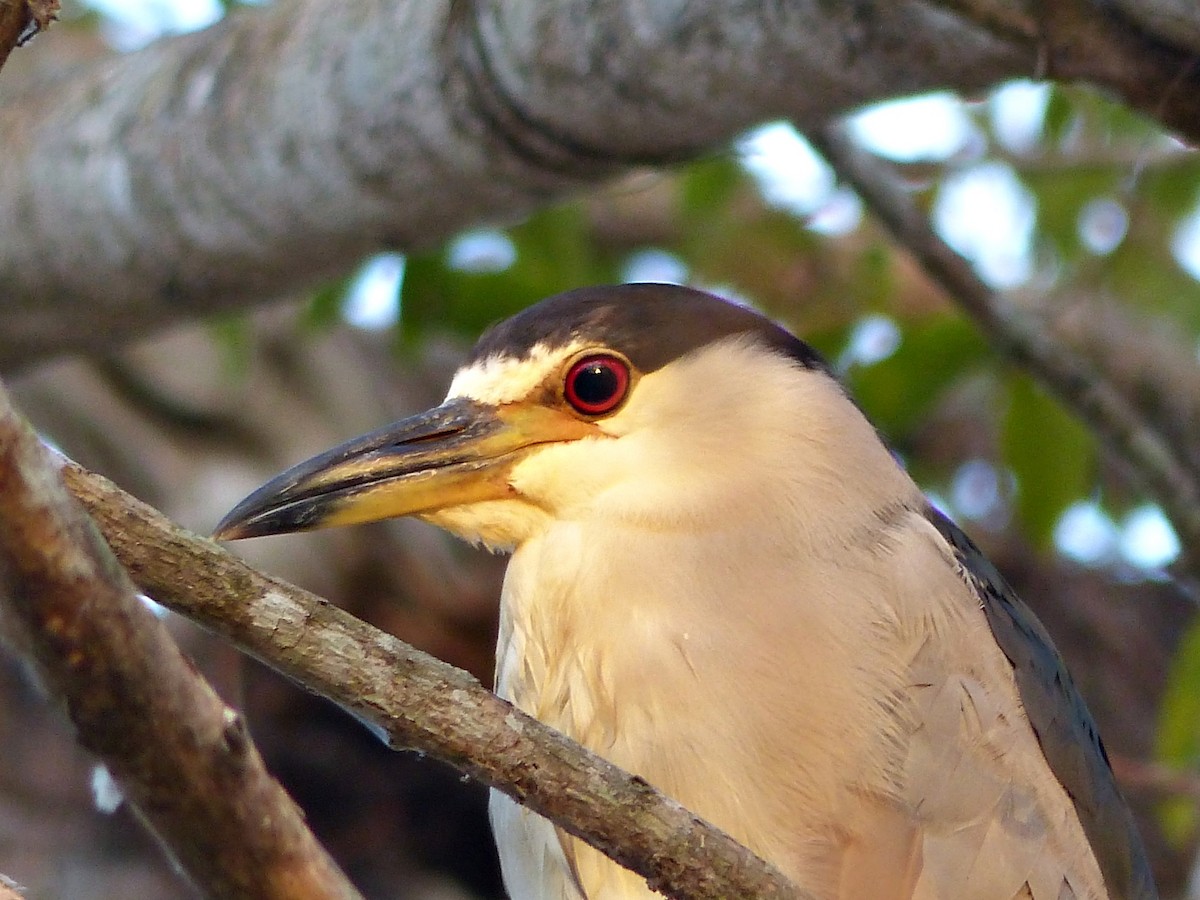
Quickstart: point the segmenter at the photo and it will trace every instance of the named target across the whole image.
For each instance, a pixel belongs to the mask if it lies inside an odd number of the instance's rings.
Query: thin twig
[[[675,898],[810,898],[774,868],[637,777],[631,776],[503,701],[467,673],[411,647],[308,592],[258,572],[211,541],[189,533],[102,478],[68,462],[63,479],[86,508],[135,582],[161,603],[232,641],[239,648],[313,691],[334,701],[380,733],[393,747],[415,749],[446,761],[471,777],[499,789],[646,878],[654,889]]]
[[[225,705],[180,652],[163,625],[144,604],[90,520],[65,490],[48,450],[15,412],[0,386],[0,617],[7,640],[30,661],[52,697],[64,706],[81,744],[103,762],[136,812],[203,895],[234,900],[352,900],[359,896],[304,825],[297,806],[268,774],[241,717]]]
[[[1112,754],[1110,760],[1114,773],[1127,795],[1142,795],[1156,800],[1185,798],[1200,804],[1200,773],[1176,769],[1159,762]]]
[[[828,125],[809,134],[815,146],[901,243],[974,321],[1001,354],[1030,373],[1042,386],[1089,425],[1107,447],[1126,462],[1170,518],[1187,548],[1195,548],[1187,557],[1193,569],[1199,561],[1191,554],[1200,550],[1200,488],[1180,451],[1123,395],[1083,357],[1039,328],[1038,324],[992,290],[978,277],[971,265],[936,234],[927,218],[885,163],[858,147],[840,125]]]

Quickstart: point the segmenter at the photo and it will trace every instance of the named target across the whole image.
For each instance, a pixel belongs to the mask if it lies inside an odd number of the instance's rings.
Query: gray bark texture
[[[998,34],[961,13],[929,3],[705,3],[575,0],[504,3],[361,0],[349,6],[313,0],[280,0],[266,8],[242,10],[204,32],[161,41],[133,54],[96,60],[49,85],[37,80],[0,85],[0,129],[6,145],[0,161],[0,282],[4,283],[0,367],[11,368],[57,352],[105,350],[164,323],[251,306],[338,276],[373,249],[429,247],[472,223],[510,220],[631,168],[691,158],[719,147],[755,122],[786,117],[806,126],[873,100],[941,85],[971,91],[1035,70],[1037,49],[1021,36]]]
[[[266,8],[242,10],[204,32],[161,41],[135,54],[94,60],[53,81],[1,86],[0,259],[1,368],[9,369],[56,352],[105,350],[165,323],[248,307],[337,277],[372,250],[425,248],[474,223],[508,221],[633,168],[691,158],[720,147],[754,123],[785,117],[808,129],[861,104],[931,88],[976,91],[1020,75],[1092,80],[1186,134],[1200,134],[1199,14],[1187,0],[1054,0],[1028,5],[1007,0],[875,0],[855,3],[749,0],[733,3],[612,0],[489,3],[482,0],[361,0],[349,6],[314,0],[280,0]]]

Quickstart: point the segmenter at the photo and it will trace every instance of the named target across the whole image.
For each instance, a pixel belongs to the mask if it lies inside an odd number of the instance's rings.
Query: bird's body
[[[1136,836],[1087,715],[1041,627],[958,530],[933,510],[812,350],[755,314],[686,289],[642,286],[579,292],[552,300],[493,330],[455,380],[443,410],[498,409],[520,436],[487,453],[504,471],[483,490],[472,470],[454,470],[455,502],[404,507],[470,540],[513,551],[502,595],[496,690],[514,704],[653,784],[772,862],[815,897],[837,900],[1048,900],[1154,897]],[[513,900],[627,900],[653,896],[644,880],[497,794],[491,807],[506,881]],[[381,473],[391,448],[376,435],[299,468],[231,514],[243,534],[311,527],[310,499],[337,496],[333,522],[377,517],[395,488]]]
[[[1029,879],[1033,898],[1103,897],[1102,880],[1070,801],[1048,774],[1044,757],[1022,712],[1011,672],[944,539],[926,517],[926,502],[851,404],[821,402],[811,392],[839,390],[831,379],[796,382],[788,359],[720,346],[720,363],[703,357],[655,375],[678,383],[652,393],[656,399],[706,386],[705,413],[689,436],[661,409],[626,409],[651,446],[619,448],[640,459],[612,463],[629,476],[605,491],[587,484],[587,468],[564,461],[554,472],[572,473],[578,497],[517,546],[503,591],[497,691],[514,704],[652,783],[769,859],[819,897],[1014,898]],[[513,897],[579,898],[567,861],[573,860],[584,895],[590,899],[652,897],[643,880],[572,840],[563,853],[552,828],[498,796],[493,813]],[[709,445],[714,409],[730,433],[745,434],[756,421],[777,423],[769,438],[735,456]],[[517,466],[512,479],[525,497],[562,497],[563,486],[528,484]],[[671,422],[672,442],[651,434],[655,422]],[[659,483],[662,471],[672,471],[682,489]],[[955,792],[966,784],[973,800],[964,808]],[[729,378],[713,377],[713,369],[730,363]],[[672,453],[651,466],[645,453]],[[530,481],[550,470],[541,459]],[[993,797],[978,796],[989,781]]]

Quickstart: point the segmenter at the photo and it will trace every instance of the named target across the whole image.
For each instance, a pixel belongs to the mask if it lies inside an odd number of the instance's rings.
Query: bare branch
[[[27,3],[23,0],[0,0],[0,67],[5,63],[12,50],[18,45],[30,19],[30,14]]]
[[[0,0],[0,68],[4,65],[9,55],[14,48],[21,46],[34,36],[49,27],[50,23],[57,18],[59,7],[59,0]]]
[[[87,509],[134,580],[155,599],[217,633],[275,669],[338,704],[385,736],[393,747],[415,749],[444,760],[470,776],[503,791],[647,878],[653,888],[676,898],[809,898],[775,869],[638,778],[631,776],[523,713],[481,686],[473,676],[411,647],[299,588],[257,572],[213,542],[192,535],[102,478],[68,463],[63,478]]]
[[[1001,354],[1029,372],[1052,394],[1090,426],[1106,446],[1127,463],[1170,518],[1187,547],[1200,548],[1200,485],[1187,463],[1186,449],[1178,449],[1148,418],[1083,357],[1039,327],[1040,323],[1021,313],[1008,300],[992,291],[976,274],[970,264],[936,234],[929,221],[885,163],[859,148],[840,126],[825,126],[809,135],[842,179],[852,186],[898,240],[971,317]]]
[[[1157,800],[1177,798],[1184,798],[1200,803],[1200,776],[1194,771],[1181,771],[1159,762],[1115,754],[1110,759],[1113,770],[1124,791],[1131,796],[1140,794]]]
[[[676,4],[669,9],[630,0],[514,0],[503,4],[433,0],[356,0],[353,15],[332,15],[324,0],[282,1],[236,12],[204,32],[160,41],[138,52],[75,70],[48,107],[32,92],[19,92],[0,109],[6,159],[0,159],[0,315],[0,366],[13,366],[52,353],[111,348],[164,323],[263,303],[339,275],[373,250],[428,248],[474,222],[511,221],[634,167],[680,160],[711,151],[755,123],[786,116],[811,124],[861,103],[950,83],[971,91],[1032,71],[1033,52],[915,0],[877,0],[864,4]]]
[[[135,810],[199,890],[210,897],[294,900],[298,897],[350,900],[359,896],[308,831],[296,806],[266,771],[240,715],[226,707],[180,652],[162,625],[139,598],[92,523],[64,489],[45,447],[14,411],[0,387],[0,607],[8,639],[29,659],[53,698],[63,704],[83,746],[101,759]]]
[[[1135,4],[1127,0],[1045,0],[1032,4],[1016,4],[1003,0],[928,0],[931,6],[939,6],[996,34],[1026,45],[1038,60],[1036,77],[1067,81],[1088,81],[1114,90],[1125,102],[1194,142],[1200,139],[1200,17],[1194,4],[1188,9],[1179,1],[1141,0]]]
[[[974,92],[1021,75],[1090,80],[1193,139],[1200,137],[1200,71],[1193,48],[1173,43],[1180,34],[1147,31],[1186,15],[1178,0],[1169,16],[1131,17],[1131,1],[1055,0],[1027,5],[1001,0],[870,0],[853,4],[683,4],[664,15],[656,5],[624,0],[515,0],[502,4],[424,0],[358,0],[354,16],[331,16],[322,0],[290,0],[236,13],[204,32],[158,42],[136,53],[81,67],[47,105],[33,88],[8,97],[0,117],[6,152],[0,160],[0,280],[4,285],[0,365],[9,369],[55,352],[107,350],[163,324],[276,299],[339,275],[372,250],[428,248],[473,223],[511,220],[635,167],[697,157],[756,123],[786,116],[808,128],[861,104],[936,87]]]

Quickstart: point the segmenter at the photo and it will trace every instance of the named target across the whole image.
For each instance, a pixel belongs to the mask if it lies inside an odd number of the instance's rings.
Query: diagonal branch
[[[334,701],[385,737],[392,747],[416,749],[446,761],[466,774],[503,791],[647,878],[652,887],[675,898],[811,898],[767,863],[657,791],[501,700],[467,673],[404,644],[310,593],[255,571],[211,541],[192,535],[102,478],[68,462],[63,478],[89,512],[134,580],[156,600],[232,641],[241,649],[313,691]]]
[[[0,621],[9,642],[29,659],[46,688],[65,708],[83,746],[101,759],[135,810],[198,889],[208,896],[236,900],[290,900],[302,896],[323,900],[351,900],[359,896],[309,832],[297,807],[267,772],[241,717],[224,704],[184,658],[160,621],[146,607],[91,522],[65,490],[44,445],[14,411],[0,387]]]
[[[1146,489],[1165,510],[1187,547],[1200,548],[1200,485],[1187,464],[1187,456],[1080,354],[1056,339],[981,280],[970,265],[935,233],[929,220],[887,166],[854,143],[842,126],[828,125],[809,133],[811,139],[842,179],[853,188],[898,240],[976,323],[1000,353],[1033,375],[1043,387],[1088,424],[1109,449],[1129,464]],[[1200,561],[1194,558],[1189,562],[1194,569]]]

